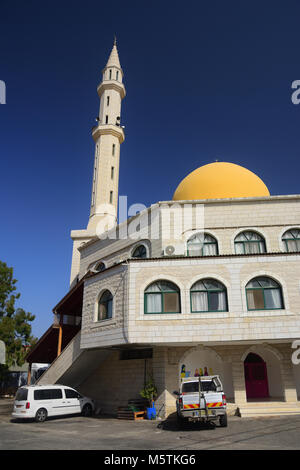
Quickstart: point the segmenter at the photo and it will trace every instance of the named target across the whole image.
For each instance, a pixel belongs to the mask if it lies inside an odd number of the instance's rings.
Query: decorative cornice
[[[118,92],[120,93],[121,99],[123,99],[125,97],[126,93],[125,86],[120,82],[116,80],[103,80],[99,85],[97,89],[97,91],[100,98],[104,90],[109,89],[109,90],[113,89]]]
[[[106,125],[101,125],[95,126],[92,130],[92,135],[95,142],[96,142],[101,135],[113,135],[119,139],[120,145],[125,139],[125,135],[122,127],[110,124],[104,124]]]

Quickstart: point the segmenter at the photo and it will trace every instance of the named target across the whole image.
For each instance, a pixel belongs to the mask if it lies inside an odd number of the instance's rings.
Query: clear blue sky
[[[122,122],[126,127],[126,139],[121,148],[120,195],[127,195],[129,203],[143,203],[147,206],[159,200],[169,200],[181,179],[197,167],[217,160],[237,163],[257,173],[265,182],[273,195],[299,193],[299,155],[300,107],[291,103],[291,83],[300,78],[299,46],[300,42],[300,5],[298,1],[189,1],[83,1],[22,1],[2,0],[0,7],[0,80],[5,81],[7,89],[7,105],[0,105],[1,206],[0,259],[13,267],[21,297],[19,304],[36,315],[32,333],[39,337],[52,323],[52,307],[68,292],[72,244],[70,230],[86,228],[89,214],[94,148],[91,131],[98,113],[99,101],[96,90],[116,34],[127,94],[122,107]]]

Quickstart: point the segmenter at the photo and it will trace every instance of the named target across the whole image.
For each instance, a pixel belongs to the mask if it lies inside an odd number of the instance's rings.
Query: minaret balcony
[[[92,135],[95,142],[96,142],[101,135],[112,135],[116,136],[119,140],[120,144],[125,140],[125,136],[123,128],[120,126],[115,125],[111,124],[100,124],[97,126],[93,127],[92,131]]]
[[[113,89],[120,93],[121,99],[123,99],[125,97],[126,93],[125,86],[120,82],[116,80],[103,80],[99,85],[97,89],[98,95],[101,96],[104,90],[110,89],[109,90]]]

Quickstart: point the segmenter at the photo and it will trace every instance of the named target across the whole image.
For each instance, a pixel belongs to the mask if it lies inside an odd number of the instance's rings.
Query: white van
[[[47,417],[81,413],[84,416],[91,416],[95,408],[93,400],[82,396],[75,389],[62,385],[31,385],[20,387],[17,392],[15,398],[12,418],[29,418],[34,419],[38,422],[46,421]]]

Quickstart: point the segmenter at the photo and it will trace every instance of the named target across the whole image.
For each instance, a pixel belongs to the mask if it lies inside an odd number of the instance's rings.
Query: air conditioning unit
[[[184,254],[184,244],[182,243],[174,245],[169,245],[165,246],[163,252],[165,256],[183,256]]]

